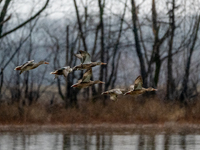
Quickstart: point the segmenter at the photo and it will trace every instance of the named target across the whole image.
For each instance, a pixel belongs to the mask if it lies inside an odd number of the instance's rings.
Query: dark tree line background
[[[29,105],[41,99],[51,104],[60,99],[65,102],[66,107],[76,106],[78,98],[82,98],[86,100],[90,98],[95,102],[100,96],[101,92],[117,87],[128,88],[139,74],[143,75],[144,87],[152,86],[156,88],[164,94],[164,99],[171,101],[176,100],[184,102],[198,95],[199,83],[199,52],[199,27],[200,19],[199,10],[200,2],[196,0],[188,1],[163,0],[159,1],[151,0],[152,1],[119,0],[115,1],[97,0],[80,0],[62,1],[58,2],[54,0],[28,2],[9,0],[0,0],[0,66],[1,70],[0,75],[0,96],[1,102],[11,103],[19,102],[20,106],[24,105]],[[98,79],[106,83],[98,85],[82,90],[71,88],[71,85],[77,82],[82,76],[84,72],[80,71],[70,73],[67,79],[60,77],[54,80],[50,72],[64,66],[74,66],[80,63],[73,54],[78,52],[79,49],[89,52],[92,57],[92,61],[101,61],[107,63],[107,65],[93,68],[93,75],[92,80]],[[47,66],[43,65],[36,69],[19,75],[19,72],[13,70],[18,65],[33,59],[36,61],[45,60],[51,63]]]

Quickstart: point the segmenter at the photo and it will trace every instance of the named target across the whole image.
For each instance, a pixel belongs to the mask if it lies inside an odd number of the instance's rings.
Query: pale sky
[[[11,20],[15,20],[17,19],[18,21],[23,18],[27,18],[32,15],[36,13],[44,4],[47,0],[12,0],[9,9],[9,13],[12,13],[13,18],[12,16]],[[48,15],[48,18],[55,18],[57,19],[77,17],[76,16],[73,0],[50,0],[50,2],[47,9],[42,14],[43,16]],[[176,0],[176,4],[181,5],[181,9],[180,7],[177,12],[186,9],[186,13],[188,14],[199,12],[200,8],[200,1],[198,0],[186,1],[188,0]],[[122,14],[125,0],[107,0],[106,2],[106,6],[105,13]],[[98,5],[98,1],[90,0],[77,0],[77,5],[80,6],[79,9],[81,15],[81,10],[83,10],[83,5],[88,5],[88,12],[90,13],[94,13],[99,11]],[[151,8],[151,0],[136,0],[136,5],[138,6],[139,4],[139,15],[143,16],[145,14],[150,14]],[[156,1],[158,17],[160,13],[166,14],[167,12],[166,0],[158,0]],[[127,5],[128,7],[127,12],[130,12],[131,7],[130,4],[130,0],[127,0]],[[130,13],[126,13],[127,17],[129,17]],[[186,6],[184,9],[184,4],[186,4]],[[190,3],[194,3],[191,6]]]

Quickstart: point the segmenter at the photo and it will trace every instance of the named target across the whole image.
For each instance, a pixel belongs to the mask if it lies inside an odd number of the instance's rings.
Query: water
[[[0,150],[130,150],[128,149],[135,150],[200,150],[200,134],[195,132],[191,133],[172,133],[162,132],[154,133],[132,132],[127,131],[123,132],[100,132],[95,130],[93,131],[86,131],[82,132],[76,131],[77,132],[61,131],[45,131],[47,132],[42,131],[34,132],[12,131],[0,132]]]

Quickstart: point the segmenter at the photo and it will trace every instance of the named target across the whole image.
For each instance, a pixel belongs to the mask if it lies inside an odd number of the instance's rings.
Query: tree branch
[[[25,25],[29,22],[36,18],[36,17],[40,15],[40,13],[44,11],[48,4],[50,0],[46,0],[46,1],[45,5],[40,9],[42,10],[40,10],[33,16],[21,24],[14,28],[9,31],[6,32],[0,36],[0,38],[2,38],[7,35],[17,30]]]

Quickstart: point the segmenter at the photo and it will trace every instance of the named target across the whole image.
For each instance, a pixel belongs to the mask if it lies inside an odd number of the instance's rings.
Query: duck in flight
[[[25,63],[20,66],[18,66],[13,70],[20,70],[20,74],[24,72],[25,71],[31,70],[34,69],[43,64],[49,64],[49,63],[45,61],[41,61],[37,63],[34,62],[34,60],[30,60],[32,61],[29,61]]]
[[[141,76],[139,76],[135,79],[134,83],[135,84],[130,86],[131,90],[125,93],[124,95],[130,95],[128,94],[133,95],[137,95],[142,94],[146,92],[149,92],[156,91],[158,90],[151,87],[147,88],[143,88],[142,85],[143,87],[143,81]]]
[[[100,62],[91,62],[91,57],[89,53],[85,51],[79,50],[79,53],[81,54],[74,54],[75,56],[81,60],[81,64],[74,67],[73,70],[77,70],[90,69],[92,67],[99,65],[106,65],[106,63]]]
[[[110,99],[114,101],[116,101],[118,96],[118,95],[122,95],[123,94],[125,90],[123,89],[113,89],[106,91],[101,94],[106,94],[110,95]]]
[[[70,66],[65,66],[67,67],[63,67],[57,70],[54,70],[56,71],[49,73],[51,74],[55,74],[55,78],[54,78],[55,80],[58,76],[59,75],[63,75],[66,79],[68,75],[68,74],[73,71],[72,67],[71,69]]]
[[[86,71],[83,76],[82,79],[79,80],[78,83],[75,84],[70,87],[82,88],[86,88],[95,84],[103,84],[105,83],[99,80],[93,81],[90,80],[90,79],[92,75],[92,68],[91,68],[87,70]]]

